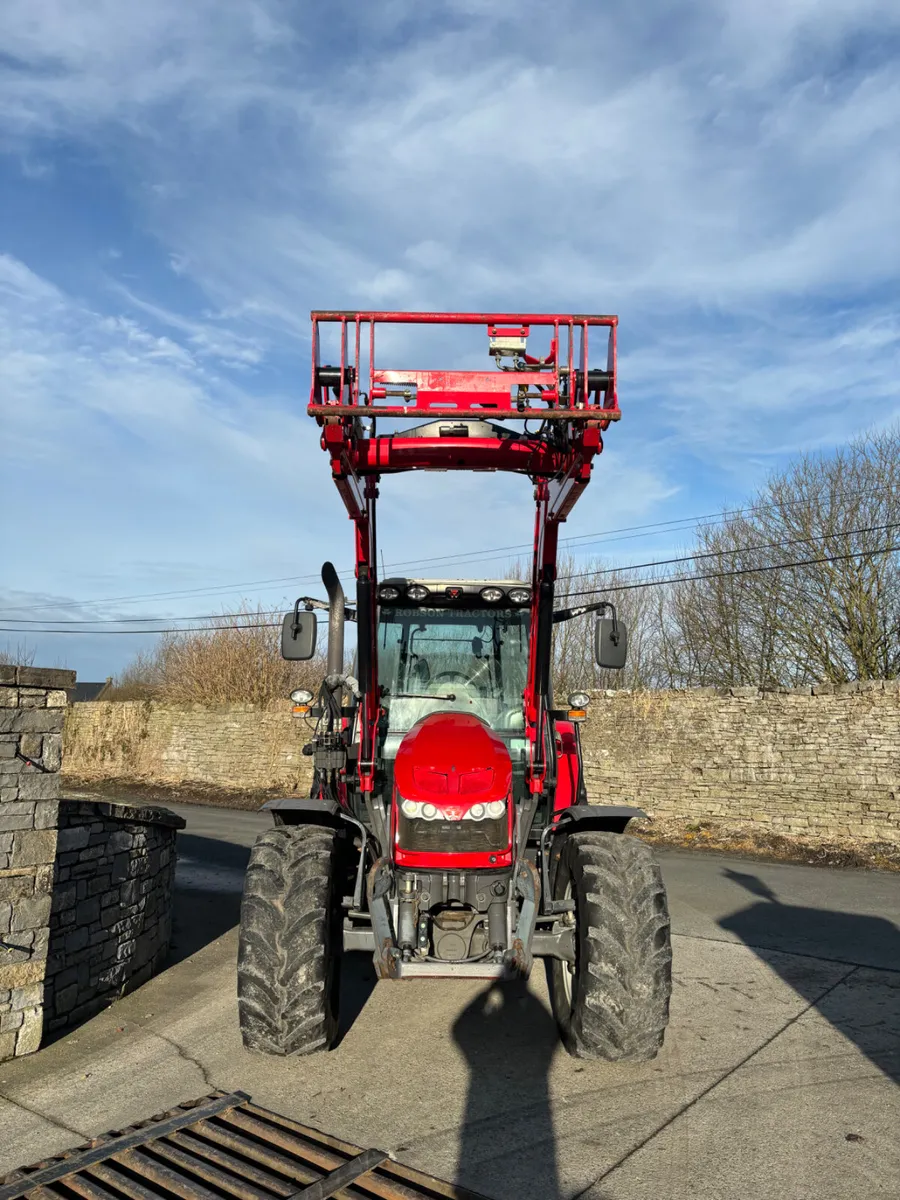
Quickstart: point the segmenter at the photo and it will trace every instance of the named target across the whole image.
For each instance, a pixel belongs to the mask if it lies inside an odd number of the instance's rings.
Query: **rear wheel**
[[[662,1043],[667,1020],[671,987],[671,952],[668,907],[661,873],[647,845],[631,837],[604,832],[582,832],[568,836],[555,865],[553,894],[555,899],[574,899],[575,967],[554,959],[551,968],[551,997],[564,1045],[573,1056],[614,1061],[645,1061],[655,1057]]]
[[[251,854],[244,885],[238,957],[238,994],[240,1027],[245,1047],[274,1055],[303,1055],[333,1046],[338,1032],[340,931],[340,897],[337,893],[338,836],[334,830],[317,826],[289,826],[272,828],[258,837]]]

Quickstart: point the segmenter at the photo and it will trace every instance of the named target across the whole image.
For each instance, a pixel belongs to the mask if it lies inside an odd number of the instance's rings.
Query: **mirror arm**
[[[617,626],[617,616],[615,606],[610,602],[606,600],[557,611],[552,615],[554,624],[566,621],[582,615],[606,609],[611,611],[614,626]]]
[[[305,596],[297,598],[294,605],[295,621],[301,603],[306,611],[311,611],[315,610],[328,611],[329,607],[328,602]],[[345,605],[344,610],[344,615],[346,620],[355,621],[357,618],[356,608]],[[296,623],[292,631],[296,634]]]

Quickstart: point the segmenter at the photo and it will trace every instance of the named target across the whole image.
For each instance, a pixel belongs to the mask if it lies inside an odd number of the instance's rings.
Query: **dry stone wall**
[[[596,802],[636,803],[655,816],[756,824],[785,834],[900,842],[900,680],[769,692],[748,688],[596,694],[582,732],[590,798]],[[99,702],[74,705],[68,711],[65,734],[67,768],[76,778],[90,780],[127,779],[189,787],[196,783],[235,789],[283,789],[286,793],[309,794],[311,760],[300,753],[310,733],[305,723],[292,717],[287,703],[260,710],[248,705],[174,708],[154,703]]]
[[[311,759],[302,755],[302,747],[311,735],[309,724],[292,716],[289,702],[276,702],[264,707],[239,702],[210,709],[199,705],[173,706],[152,702],[82,702],[70,708],[65,733],[66,773],[83,781],[124,778],[170,785],[190,783],[247,790],[283,789],[289,792],[308,792],[311,781]]]
[[[170,933],[176,831],[185,822],[164,809],[142,809],[102,803],[73,802],[58,798],[67,690],[75,685],[75,672],[0,665],[0,1061],[36,1051],[47,1033],[85,1019],[119,994],[143,982],[158,968],[167,952]]]
[[[59,813],[56,868],[49,923],[49,940],[44,1002],[44,1026],[50,1032],[84,1021],[120,995],[144,983],[162,965],[170,941],[176,831],[186,825],[183,819],[164,809],[97,802],[61,800]]]
[[[62,733],[67,698],[65,689],[74,685],[75,673],[70,671],[0,665],[0,1060],[32,1052],[40,1045],[43,1029],[43,988],[48,948],[59,794]]]
[[[703,819],[760,826],[777,833],[835,839],[853,838],[873,842],[900,843],[900,681],[891,680],[770,692],[749,688],[602,694],[595,699],[583,736],[588,792],[594,801],[638,804],[652,816]]]

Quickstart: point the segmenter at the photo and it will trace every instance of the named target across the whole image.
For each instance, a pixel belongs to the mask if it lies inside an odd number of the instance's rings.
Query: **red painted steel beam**
[[[485,324],[548,325],[573,323],[613,327],[618,325],[618,316],[606,314],[513,314],[506,313],[431,312],[313,310],[310,315],[314,322],[339,322],[354,321],[384,323],[427,324]]]
[[[308,415],[318,418],[337,417],[413,417],[419,419],[425,416],[465,419],[483,419],[545,420],[581,422],[598,421],[607,422],[621,419],[621,410],[592,405],[582,408],[502,408],[485,405],[478,408],[441,408],[433,405],[418,407],[412,404],[406,406],[323,404],[310,403],[307,409]]]
[[[361,476],[410,470],[436,470],[463,469],[489,471],[505,471],[536,476],[552,477],[568,469],[573,452],[579,459],[593,456],[597,448],[591,448],[584,455],[578,447],[570,451],[553,448],[538,438],[530,439],[526,442],[501,438],[465,438],[443,437],[433,439],[393,436],[357,440],[348,453],[349,464]]]

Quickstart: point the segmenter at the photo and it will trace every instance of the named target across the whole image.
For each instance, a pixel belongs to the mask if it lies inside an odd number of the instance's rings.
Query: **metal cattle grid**
[[[364,1150],[253,1104],[248,1094],[217,1092],[120,1131],[105,1134],[84,1145],[43,1162],[11,1172],[0,1185],[0,1200],[274,1200],[364,1200],[485,1200],[474,1193],[396,1162],[381,1150]]]

